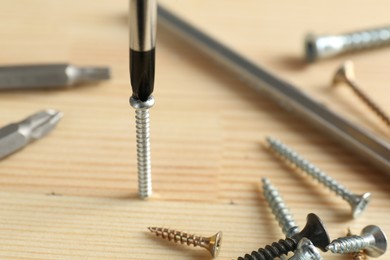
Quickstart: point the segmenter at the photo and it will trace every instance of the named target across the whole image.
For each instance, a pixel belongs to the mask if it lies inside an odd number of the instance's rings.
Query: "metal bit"
[[[263,185],[263,189],[264,195],[272,211],[282,230],[286,237],[290,237],[298,233],[299,233],[299,229],[295,222],[293,217],[278,191],[271,183],[269,179],[263,177],[262,181]]]
[[[186,244],[188,246],[193,245],[194,247],[199,246],[205,248],[209,251],[213,258],[217,257],[219,253],[221,245],[222,239],[222,232],[220,231],[214,235],[210,237],[206,237],[198,236],[191,234],[170,229],[153,227],[148,227],[149,230],[157,236],[170,241],[174,241],[176,243]]]
[[[306,36],[305,41],[305,55],[308,62],[313,62],[319,59],[335,56],[344,53],[357,50],[373,48],[390,44],[390,27],[377,28],[336,35],[323,35],[317,36],[311,33]]]
[[[52,109],[42,111],[38,112],[19,122],[10,124],[0,129],[0,159],[1,159],[13,153],[27,145],[32,142],[45,136],[54,129],[57,124],[62,117],[63,113]]]
[[[39,65],[29,65],[7,66],[0,67],[0,90],[23,89],[57,88],[64,87],[68,87],[83,83],[94,82],[110,79],[110,70],[106,67],[78,67],[68,64],[41,64]]]
[[[345,187],[333,179],[324,172],[314,165],[302,157],[296,152],[292,149],[287,146],[280,141],[273,138],[267,137],[266,140],[268,144],[268,148],[281,158],[293,166],[297,167],[297,168],[306,173],[331,190],[350,204],[353,218],[357,218],[362,213],[367,206],[371,197],[371,193],[368,192],[361,195],[354,194]]]
[[[322,256],[321,256],[319,251],[313,244],[310,240],[304,237],[305,238],[302,238],[298,244],[297,249],[294,254],[289,260],[323,260]]]

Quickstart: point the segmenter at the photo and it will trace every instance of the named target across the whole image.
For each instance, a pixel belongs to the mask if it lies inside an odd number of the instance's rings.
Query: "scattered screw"
[[[354,218],[358,217],[362,213],[366,207],[370,199],[371,194],[367,192],[362,195],[357,195],[352,193],[348,189],[337,182],[310,162],[306,160],[293,150],[285,145],[281,142],[273,138],[267,137],[266,140],[268,144],[270,149],[274,152],[280,157],[299,169],[311,176],[318,181],[341,197],[350,204],[352,210],[352,214]]]
[[[322,222],[318,216],[310,212],[307,217],[307,222],[305,226],[302,231],[294,235],[290,238],[282,239],[278,241],[257,250],[252,252],[251,255],[247,254],[243,257],[239,257],[238,260],[271,260],[277,257],[281,257],[282,255],[286,255],[290,252],[295,251],[297,248],[298,242],[304,237],[308,238],[314,245],[324,251],[326,250],[326,246],[329,244],[330,240],[327,232]]]
[[[327,249],[334,253],[345,254],[345,253],[358,252],[363,249],[368,256],[374,257],[378,257],[382,255],[386,252],[387,246],[387,240],[386,236],[382,230],[378,226],[370,225],[364,228],[361,232],[361,236],[354,236],[354,235],[336,239],[329,244],[326,248]]]
[[[381,28],[376,28],[374,29],[336,35],[323,35],[317,36],[311,33],[306,36],[305,41],[305,54],[307,61],[312,62],[322,58],[334,56],[351,51],[372,48],[381,46],[386,45],[390,43],[390,27],[385,27]]]
[[[195,235],[182,232],[165,228],[149,227],[147,228],[157,236],[170,241],[174,241],[176,243],[180,242],[181,244],[185,244],[188,246],[193,245],[194,247],[199,246],[207,249],[213,257],[217,257],[219,253],[221,245],[222,239],[222,232],[220,231],[214,235],[210,237],[195,236]]]
[[[354,69],[354,65],[352,61],[345,61],[342,65],[336,72],[333,78],[333,85],[336,85],[340,83],[344,83],[348,85],[352,90],[370,109],[390,128],[390,119],[382,109],[376,104],[361,90],[356,82],[355,78]]]
[[[321,260],[323,259],[320,254],[318,250],[313,244],[310,240],[304,237],[305,238],[302,238],[298,244],[297,249],[294,254],[289,260]]]
[[[264,195],[272,211],[282,230],[286,237],[290,237],[298,233],[299,233],[299,229],[295,222],[293,217],[283,200],[277,189],[272,185],[269,179],[263,177],[262,181],[263,185],[263,189]]]

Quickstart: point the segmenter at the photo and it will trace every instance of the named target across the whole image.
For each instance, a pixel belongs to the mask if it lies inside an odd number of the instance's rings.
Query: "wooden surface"
[[[209,259],[207,252],[159,240],[147,232],[146,226],[162,226],[209,236],[222,229],[224,236],[219,260],[236,258],[284,236],[268,209],[259,187],[260,177],[268,177],[280,191],[300,226],[304,225],[307,212],[317,213],[326,224],[332,239],[343,236],[349,226],[355,234],[368,224],[379,225],[390,235],[390,177],[380,172],[298,118],[286,113],[267,98],[251,90],[235,75],[216,65],[208,58],[162,28],[158,28],[157,68],[155,91],[156,104],[151,110],[152,152],[154,197],[149,201],[138,201],[137,194],[134,111],[128,104],[129,95],[127,1],[17,0],[2,3],[0,21],[0,59],[2,64],[36,63],[65,61],[78,65],[109,65],[112,70],[112,80],[96,85],[88,85],[70,89],[31,91],[7,91],[0,94],[0,124],[4,125],[22,118],[40,109],[52,107],[64,111],[64,118],[50,135],[2,161],[0,169],[0,259]],[[329,84],[332,74],[345,58],[355,61],[357,77],[362,86],[383,109],[390,112],[390,94],[388,90],[390,49],[386,48],[353,54],[307,65],[302,60],[302,40],[306,32],[336,33],[388,24],[388,1],[346,1],[301,1],[163,0],[165,6],[248,58],[298,86],[318,101],[357,124],[387,139],[390,131],[346,88],[332,89]],[[264,138],[269,135],[281,139],[356,193],[372,192],[373,198],[366,212],[357,220],[350,219],[348,204],[302,173],[293,172],[264,148]],[[326,253],[325,259],[351,259]],[[381,259],[390,259],[387,252]]]

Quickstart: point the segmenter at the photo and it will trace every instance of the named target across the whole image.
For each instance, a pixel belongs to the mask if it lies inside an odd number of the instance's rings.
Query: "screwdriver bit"
[[[63,63],[60,64],[46,64],[24,65],[4,66],[0,66],[0,90],[25,89],[55,88],[68,87],[84,83],[94,82],[110,79],[110,69],[107,67],[79,67]]]
[[[0,129],[0,160],[7,156],[13,153],[34,141],[42,138],[52,131],[63,116],[62,112],[57,111],[52,109],[41,111],[34,114],[21,121],[7,125]]]

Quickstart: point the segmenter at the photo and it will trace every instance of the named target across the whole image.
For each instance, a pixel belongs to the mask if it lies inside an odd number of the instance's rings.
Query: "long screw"
[[[358,195],[354,194],[345,187],[337,182],[310,162],[306,160],[302,157],[296,152],[281,142],[273,138],[267,137],[266,140],[268,144],[268,148],[271,150],[281,158],[288,162],[288,163],[306,173],[331,190],[341,197],[350,204],[352,212],[352,216],[356,218],[363,212],[367,205],[370,199],[371,194],[367,192],[362,195]]]
[[[326,250],[326,246],[329,244],[330,240],[327,232],[322,222],[318,216],[310,212],[307,217],[307,222],[305,226],[302,231],[294,235],[290,238],[282,239],[278,241],[257,250],[252,252],[251,254],[247,254],[243,257],[239,257],[238,260],[271,260],[277,257],[280,257],[296,250],[299,242],[304,236],[311,241],[314,245],[324,251]]]
[[[357,50],[373,48],[390,44],[390,27],[383,27],[381,28],[377,28],[336,35],[323,35],[317,36],[311,33],[306,36],[305,41],[305,54],[307,61],[312,62],[316,61],[318,59],[330,57],[344,53]]]
[[[366,93],[361,90],[356,82],[354,70],[354,65],[352,61],[345,61],[341,66],[335,73],[333,79],[333,85],[337,85],[341,83],[344,83],[349,86],[354,93],[381,119],[389,128],[390,126],[390,119],[388,115],[376,104],[372,100],[372,99],[368,97]]]
[[[140,199],[146,199],[152,195],[152,187],[151,166],[150,143],[150,129],[149,114],[149,110],[154,104],[154,100],[153,96],[150,96],[147,101],[143,102],[136,98],[132,97],[130,99],[130,103],[133,108],[135,108],[136,130],[137,154],[138,183],[138,191]]]
[[[334,253],[342,254],[354,252],[358,252],[363,249],[368,256],[374,257],[378,257],[382,255],[386,252],[387,246],[387,240],[386,236],[382,230],[377,226],[371,225],[365,227],[361,232],[361,236],[356,236],[354,235],[336,239],[329,244],[326,248]]]
[[[302,238],[298,244],[297,249],[294,254],[289,260],[321,260],[323,259],[319,251],[313,244],[310,240],[304,237],[305,238]]]
[[[167,240],[172,241],[176,243],[186,244],[188,246],[193,245],[194,247],[199,246],[204,248],[208,250],[213,257],[217,257],[219,253],[221,245],[222,239],[222,232],[220,231],[214,235],[210,237],[206,237],[198,236],[191,234],[170,229],[164,228],[152,227],[148,227],[149,230],[157,236]]]
[[[288,208],[284,202],[283,199],[277,189],[271,184],[270,180],[266,178],[262,178],[263,188],[263,192],[266,199],[272,211],[282,230],[286,237],[290,237],[298,233],[299,233],[299,229],[295,222],[293,217]]]

